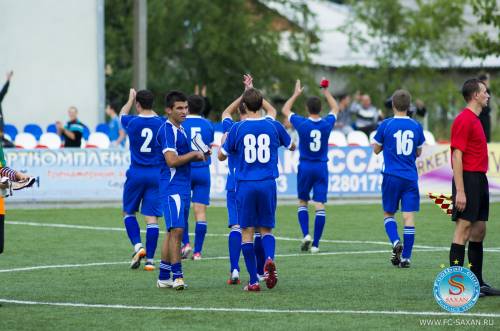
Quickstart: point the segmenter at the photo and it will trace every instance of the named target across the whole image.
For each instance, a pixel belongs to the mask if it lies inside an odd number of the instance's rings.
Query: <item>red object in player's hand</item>
[[[320,83],[320,87],[323,88],[328,88],[329,86],[329,81],[326,79],[322,79]]]

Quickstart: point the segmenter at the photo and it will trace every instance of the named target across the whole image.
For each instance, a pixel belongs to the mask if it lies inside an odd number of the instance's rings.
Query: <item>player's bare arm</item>
[[[122,108],[120,112],[119,116],[126,115],[128,115],[130,111],[134,104],[136,96],[136,92],[135,89],[131,88],[129,92],[129,97],[127,102]]]
[[[300,80],[297,80],[295,86],[294,92],[292,96],[288,99],[282,109],[282,112],[285,117],[288,118],[292,112],[292,109],[293,105],[297,99],[302,93],[304,88],[300,86],[302,85],[301,84]]]
[[[335,99],[327,88],[322,88],[321,91],[322,93],[325,97],[329,106],[330,110],[330,112],[336,115],[340,112],[340,110],[337,103]]]
[[[227,155],[225,155],[222,151],[222,147],[225,142],[227,138],[228,133],[227,132],[222,136],[221,141],[221,143],[218,152],[218,157],[219,161],[225,161],[227,159]]]
[[[241,102],[241,96],[236,99],[226,108],[222,114],[222,119],[228,118],[232,118],[232,115],[237,111],[238,107]]]
[[[177,153],[170,151],[168,151],[164,153],[164,157],[167,164],[170,168],[174,168],[179,167],[188,163],[195,161],[203,161],[205,160],[205,156],[202,152],[196,151],[192,151],[186,154],[182,155],[177,155]]]
[[[466,199],[464,186],[463,175],[463,166],[462,159],[463,153],[460,149],[455,149],[452,154],[453,176],[455,182],[456,190],[455,205],[458,211],[462,212],[466,206]]]
[[[263,108],[266,112],[266,114],[274,119],[276,118],[277,112],[273,105],[265,99],[263,99]]]
[[[383,150],[383,146],[381,145],[379,145],[375,143],[373,145],[372,143],[373,150],[376,155],[377,155]]]

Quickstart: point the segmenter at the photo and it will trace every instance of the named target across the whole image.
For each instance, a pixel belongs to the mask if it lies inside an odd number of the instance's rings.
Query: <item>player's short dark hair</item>
[[[310,114],[319,114],[321,111],[321,100],[319,97],[313,96],[311,97],[309,97],[306,102],[307,109]]]
[[[114,113],[119,114],[119,113],[121,109],[121,105],[118,101],[114,100],[116,101],[112,101],[108,102],[109,107],[113,110]]]
[[[392,96],[392,107],[401,112],[405,111],[409,111],[411,102],[411,97],[410,93],[406,90],[402,89],[395,91]]]
[[[165,107],[168,108],[172,108],[175,104],[175,102],[184,102],[188,101],[187,97],[183,92],[174,90],[174,91],[167,92],[165,96]]]
[[[136,94],[136,102],[140,104],[143,109],[148,109],[148,110],[153,108],[154,96],[154,95],[151,91],[147,90],[139,90]]]
[[[263,98],[262,94],[259,90],[252,88],[250,88],[244,92],[242,98],[242,102],[246,107],[246,109],[250,111],[255,112],[259,111],[262,107],[263,102]]]
[[[483,82],[489,80],[489,78],[490,78],[488,73],[481,73],[478,77],[479,80]]]
[[[240,113],[240,115],[245,115],[247,113],[246,110],[245,106],[243,102],[240,102],[239,106],[238,104],[238,109]]]
[[[205,101],[204,101],[203,97],[202,97],[198,95],[192,95],[188,97],[188,109],[190,114],[194,114],[198,115],[202,113],[204,109],[205,105]]]
[[[473,78],[465,81],[462,87],[462,94],[464,98],[465,101],[468,102],[472,99],[475,93],[479,93],[480,91],[480,84],[484,85],[484,83],[478,79],[477,78]]]

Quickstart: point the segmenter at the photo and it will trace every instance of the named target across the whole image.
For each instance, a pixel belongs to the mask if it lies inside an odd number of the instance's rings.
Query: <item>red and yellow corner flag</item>
[[[434,201],[435,204],[446,214],[450,215],[452,214],[453,206],[452,198],[451,194],[430,193],[428,193],[429,198]]]

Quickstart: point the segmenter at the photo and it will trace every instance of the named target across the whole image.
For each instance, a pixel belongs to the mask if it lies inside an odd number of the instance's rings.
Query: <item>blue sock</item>
[[[275,253],[275,246],[276,248],[275,242],[275,238],[273,234],[269,233],[262,236],[262,244],[264,249],[265,255],[265,259],[270,258],[274,261]]]
[[[304,206],[299,206],[298,209],[298,221],[302,231],[304,237],[309,234],[309,221],[308,208]]]
[[[414,227],[405,226],[404,229],[404,234],[403,236],[404,240],[404,244],[402,254],[402,258],[404,259],[408,259],[408,261],[411,257],[415,236],[415,227],[413,226]]]
[[[181,262],[176,263],[172,264],[172,268],[173,280],[175,280],[178,278],[183,278],[182,266]]]
[[[197,221],[196,224],[195,230],[194,249],[193,253],[201,253],[205,237],[207,230],[207,225],[206,221]]]
[[[325,215],[325,210],[317,210],[315,214],[315,218],[314,237],[312,245],[312,246],[317,247],[319,247],[319,242],[321,238],[325,224],[326,214]]]
[[[160,264],[160,268],[159,279],[162,280],[166,280],[170,279],[171,268],[171,264],[162,260],[161,260]]]
[[[256,259],[254,250],[254,246],[252,242],[244,242],[246,243],[242,243],[241,249],[244,257],[247,270],[250,276],[250,280],[249,282],[250,284],[254,284],[258,283],[258,280],[256,266]]]
[[[265,254],[264,249],[262,242],[262,238],[260,233],[256,232],[254,236],[254,248],[256,257],[257,273],[260,275],[264,275]]]
[[[396,220],[392,217],[388,217],[384,219],[384,221],[385,229],[388,237],[393,246],[397,243],[396,242],[400,241],[400,236],[399,238]]]
[[[135,215],[127,215],[122,219],[124,220],[124,224],[129,238],[131,242],[134,246],[141,243],[141,238],[139,225]]]
[[[186,219],[185,226],[183,234],[182,243],[184,245],[189,244],[190,240],[189,239],[189,223]]]
[[[146,259],[149,260],[153,260],[157,246],[158,239],[159,235],[159,225],[157,224],[147,224],[146,231]]]
[[[236,268],[239,272],[240,270],[239,265],[239,261],[242,243],[241,244],[242,238],[241,230],[239,228],[237,229],[232,229],[230,233],[229,234],[228,241],[228,245],[230,261],[230,272],[232,272]]]

